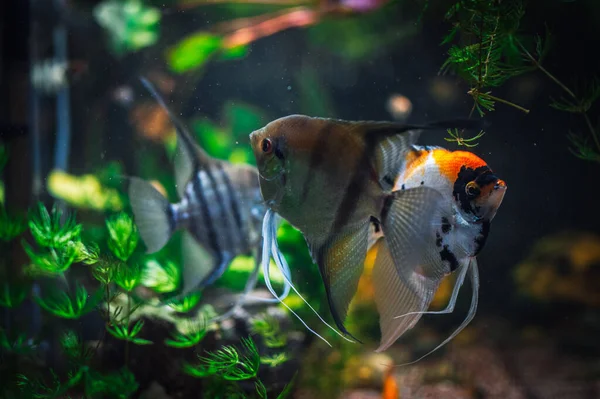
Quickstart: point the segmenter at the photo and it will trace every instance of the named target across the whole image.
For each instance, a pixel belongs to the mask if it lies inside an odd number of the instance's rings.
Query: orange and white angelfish
[[[393,190],[409,190],[422,186],[435,189],[445,198],[446,203],[435,227],[435,245],[427,244],[428,259],[424,259],[425,263],[436,263],[441,260],[447,273],[459,272],[447,307],[440,311],[426,312],[441,280],[428,276],[429,265],[415,269],[411,276],[399,278],[397,274],[391,273],[393,265],[376,261],[373,270],[374,292],[376,304],[379,312],[382,337],[378,351],[385,350],[407,330],[413,327],[423,314],[437,314],[452,313],[460,288],[469,270],[473,293],[471,305],[465,320],[450,336],[430,353],[436,350],[451,340],[473,319],[477,306],[479,281],[476,257],[486,243],[492,221],[504,197],[507,187],[504,181],[498,178],[484,160],[472,153],[464,151],[450,151],[440,147],[413,146],[406,156],[406,161],[401,168],[395,181]],[[389,251],[384,240],[379,239],[384,235],[376,224],[368,245],[378,251]],[[390,296],[389,292],[403,292],[402,296]],[[416,289],[410,289],[411,283]]]

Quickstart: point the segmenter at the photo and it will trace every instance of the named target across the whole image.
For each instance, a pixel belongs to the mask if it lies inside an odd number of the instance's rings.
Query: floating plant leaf
[[[142,285],[153,289],[159,293],[166,293],[174,291],[178,287],[179,281],[179,271],[176,264],[168,259],[161,262],[153,258],[148,258],[145,262],[141,282]]]
[[[34,299],[42,308],[58,317],[69,319],[77,319],[83,315],[93,310],[101,298],[101,293],[98,289],[91,297],[83,285],[76,283],[74,295],[70,296],[67,292],[54,288],[50,288],[48,294],[43,297],[38,296],[34,296]]]
[[[66,215],[62,223],[63,214],[54,204],[50,214],[41,201],[35,209],[31,211],[29,217],[29,227],[32,235],[36,241],[41,246],[51,248],[60,248],[66,245],[70,242],[79,240],[80,235],[83,225],[77,224],[73,215]]]
[[[113,215],[106,220],[106,225],[109,233],[108,246],[112,253],[118,258],[124,262],[128,260],[136,248],[139,240],[139,234],[132,218],[126,212],[120,212]]]
[[[29,286],[23,284],[19,284],[13,283],[5,282],[1,284],[0,293],[0,306],[11,308],[17,307],[19,305],[24,301],[29,291]]]
[[[138,345],[148,345],[153,343],[152,341],[144,339],[137,337],[142,328],[144,324],[144,320],[138,320],[130,329],[128,325],[115,325],[106,327],[107,331],[116,338],[126,341],[128,341]]]
[[[199,302],[202,296],[200,292],[193,292],[180,299],[176,300],[169,300],[166,305],[168,306],[177,312],[182,313],[186,313],[194,309]]]
[[[167,51],[167,60],[171,70],[177,73],[183,73],[202,66],[220,49],[222,42],[222,37],[206,32],[200,32],[191,35],[185,38]]]

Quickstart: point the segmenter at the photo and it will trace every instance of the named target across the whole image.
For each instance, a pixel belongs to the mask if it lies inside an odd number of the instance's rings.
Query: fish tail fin
[[[176,227],[176,223],[170,202],[153,186],[145,180],[135,177],[127,177],[128,193],[135,221],[142,239],[147,248],[147,253],[157,252],[168,242]]]

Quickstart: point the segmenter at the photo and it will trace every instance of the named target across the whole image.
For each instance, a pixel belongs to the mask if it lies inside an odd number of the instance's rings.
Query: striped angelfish
[[[258,250],[261,244],[261,225],[265,210],[260,193],[257,170],[250,165],[234,164],[210,157],[201,147],[194,142],[185,126],[178,120],[152,85],[146,79],[141,80],[153,96],[168,113],[176,130],[177,144],[174,166],[177,192],[180,200],[176,203],[171,203],[149,183],[139,178],[129,178],[128,191],[136,225],[149,254],[158,251],[168,242],[174,231],[183,229],[182,245],[183,255],[181,296],[210,285],[221,276],[234,258],[239,255],[256,255],[257,265],[246,287],[246,293],[255,286],[258,270]]]

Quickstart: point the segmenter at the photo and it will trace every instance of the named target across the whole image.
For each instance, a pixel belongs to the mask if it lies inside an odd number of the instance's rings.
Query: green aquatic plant
[[[139,241],[139,234],[131,216],[124,212],[120,212],[109,217],[106,221],[106,226],[109,233],[108,246],[111,251],[116,257],[125,262],[128,260],[135,250]]]
[[[115,324],[106,327],[107,331],[113,336],[118,339],[126,341],[131,342],[138,345],[149,345],[153,343],[152,341],[145,339],[137,337],[144,325],[144,320],[139,320],[130,328],[128,324],[119,325]]]
[[[8,308],[14,308],[20,305],[24,301],[27,296],[29,292],[30,287],[25,284],[20,284],[14,283],[4,282],[1,284],[0,297],[0,306]]]
[[[134,375],[128,368],[125,367],[112,373],[104,374],[92,372],[87,375],[85,381],[85,393],[90,397],[94,397],[99,394],[104,394],[104,397],[118,398],[123,399],[131,397],[138,389],[139,385]]]
[[[198,378],[216,375],[225,380],[232,381],[246,380],[256,377],[260,363],[260,356],[256,347],[251,338],[242,338],[241,343],[243,354],[233,346],[227,345],[216,351],[212,352],[207,352],[205,356],[199,356],[200,363],[196,365],[184,364],[184,372]]]
[[[167,306],[180,313],[185,313],[189,312],[195,308],[199,302],[202,297],[201,292],[193,292],[179,299],[175,299],[167,301]]]
[[[154,258],[147,258],[144,262],[144,266],[142,274],[141,283],[143,286],[148,287],[159,293],[168,293],[176,290],[179,284],[180,274],[176,263],[169,260],[162,260],[160,261]]]
[[[470,148],[476,147],[479,143],[475,141],[479,139],[486,133],[482,130],[476,135],[470,138],[464,138],[463,133],[457,129],[448,129],[447,131],[450,137],[451,138],[444,138],[445,141],[450,142],[455,142],[459,146],[464,146]]]
[[[287,342],[287,337],[280,329],[278,320],[274,317],[266,313],[252,319],[250,328],[252,333],[259,335],[263,338],[263,341],[268,348],[279,348],[285,346]]]
[[[552,37],[547,29],[544,40],[538,35],[525,35],[520,32],[520,22],[526,10],[522,1],[478,0],[458,0],[447,13],[446,18],[452,21],[453,27],[441,44],[448,44],[456,41],[456,37],[466,38],[466,43],[453,44],[448,51],[448,58],[442,66],[442,71],[451,69],[459,74],[471,87],[467,93],[474,98],[474,104],[471,114],[475,109],[481,115],[494,110],[496,102],[504,103],[528,114],[529,110],[509,101],[492,95],[490,90],[500,86],[513,77],[529,72],[539,71],[562,89],[567,96],[550,102],[550,106],[562,111],[581,115],[584,120],[587,133],[568,133],[567,138],[571,145],[569,149],[572,154],[582,160],[600,162],[600,127],[593,124],[589,114],[592,107],[600,97],[600,79],[595,77],[584,85],[587,89],[580,94],[568,87],[548,70],[543,64],[543,60],[548,54]],[[460,137],[452,137],[450,141],[466,144]]]
[[[142,0],[105,0],[96,5],[93,11],[94,17],[100,26],[106,30],[111,48],[118,55],[122,55],[128,52],[134,52],[155,43],[159,37],[159,31],[161,15],[159,9],[145,5]]]
[[[30,276],[57,275],[63,273],[68,269],[79,256],[77,245],[68,244],[58,249],[54,248],[45,249],[40,252],[36,252],[24,239],[22,245],[26,253],[30,259],[31,263],[25,270]]]
[[[73,364],[82,366],[87,364],[93,356],[94,352],[91,348],[85,346],[85,345],[80,339],[75,332],[71,330],[67,330],[62,334],[60,341],[61,348],[67,357]]]
[[[471,87],[467,93],[475,100],[472,111],[477,110],[482,117],[486,112],[494,110],[496,102],[500,102],[528,113],[528,110],[514,103],[491,94],[491,89],[499,87],[509,79],[536,69],[523,59],[519,45],[519,26],[525,11],[521,0],[506,2],[495,0],[458,0],[447,13],[445,18],[452,21],[453,27],[441,44],[452,43],[459,34],[467,43],[452,45],[448,51],[448,58],[442,66],[442,72],[451,69],[464,78]],[[542,47],[542,41],[538,40],[536,48],[540,58],[546,54],[547,48]]]
[[[172,336],[164,341],[165,345],[170,346],[176,348],[188,348],[196,345],[207,335],[206,323],[202,320],[198,322],[192,322],[186,323],[185,328],[186,331],[182,332],[178,330],[171,332]]]
[[[65,215],[54,205],[50,213],[40,201],[35,209],[30,212],[28,224],[32,235],[35,240],[40,246],[50,248],[61,248],[73,241],[79,241],[82,225],[76,223],[74,215]]]
[[[112,277],[114,282],[120,287],[128,293],[132,291],[135,287],[139,285],[142,279],[142,269],[137,262],[123,263],[125,262],[115,262],[114,273]]]
[[[288,361],[289,359],[289,355],[285,352],[281,352],[270,356],[264,356],[260,358],[261,364],[264,364],[269,366],[270,367],[276,367]]]
[[[30,339],[23,333],[19,333],[16,337],[12,338],[4,329],[0,329],[0,347],[3,351],[16,354],[23,355],[27,355],[33,353],[37,347],[37,343]]]
[[[94,294],[90,295],[87,290],[83,285],[76,283],[74,295],[72,295],[60,289],[52,287],[48,289],[49,292],[43,296],[34,296],[34,300],[45,310],[60,318],[73,319],[77,319],[93,310],[97,305],[101,298],[101,292],[97,290]]]
[[[6,242],[10,241],[19,236],[26,230],[27,226],[26,219],[18,215],[12,216],[6,211],[3,204],[0,207],[0,240]]]

